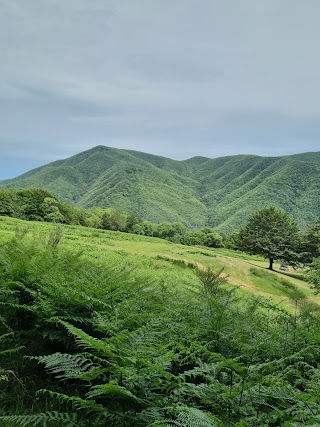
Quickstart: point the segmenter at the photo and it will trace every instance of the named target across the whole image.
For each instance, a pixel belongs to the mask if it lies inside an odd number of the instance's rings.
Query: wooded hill
[[[142,218],[156,222],[180,222],[193,229],[209,226],[221,231],[231,232],[239,229],[252,212],[272,204],[285,210],[302,228],[318,219],[320,210],[320,152],[310,153],[279,157],[263,157],[251,155],[240,155],[211,159],[204,157],[196,157],[183,161],[178,161],[141,152],[98,146],[64,160],[60,160],[30,171],[16,178],[0,182],[1,188],[40,188],[50,191],[53,195],[66,202],[81,207],[114,207]]]

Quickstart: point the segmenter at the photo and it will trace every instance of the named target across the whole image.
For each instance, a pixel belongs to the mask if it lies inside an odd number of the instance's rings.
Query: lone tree
[[[285,212],[274,207],[268,207],[260,210],[254,213],[249,219],[247,223],[240,231],[238,245],[240,249],[251,254],[257,254],[269,259],[269,269],[273,271],[273,262],[276,260],[285,262],[290,265],[296,265],[299,257],[296,251],[299,240],[299,229],[296,223],[292,221],[289,215]]]

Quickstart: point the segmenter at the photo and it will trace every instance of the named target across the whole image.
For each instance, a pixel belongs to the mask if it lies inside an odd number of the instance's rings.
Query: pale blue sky
[[[320,0],[125,0],[0,0],[0,179],[14,177],[37,166],[72,155],[97,145],[131,149],[182,159],[198,155],[210,157],[238,154],[253,154],[273,156],[320,150]]]

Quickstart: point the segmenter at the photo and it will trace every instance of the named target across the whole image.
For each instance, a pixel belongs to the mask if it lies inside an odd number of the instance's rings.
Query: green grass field
[[[175,244],[165,240],[112,231],[92,229],[79,226],[58,225],[38,222],[29,222],[0,216],[0,241],[5,242],[16,234],[26,234],[27,238],[45,241],[51,233],[62,232],[62,237],[59,244],[73,251],[81,251],[82,255],[100,265],[107,264],[122,265],[126,268],[134,269],[135,273],[146,276],[154,281],[171,286],[188,287],[193,286],[196,280],[195,274],[187,265],[196,265],[201,268],[209,267],[217,272],[223,269],[223,274],[231,285],[239,287],[241,292],[269,298],[274,302],[290,309],[295,306],[298,299],[300,306],[311,304],[320,304],[320,296],[315,296],[308,283],[302,280],[302,272],[291,270],[284,272],[279,270],[279,264],[275,264],[275,272],[267,271],[268,261],[261,258],[225,249],[213,249]]]

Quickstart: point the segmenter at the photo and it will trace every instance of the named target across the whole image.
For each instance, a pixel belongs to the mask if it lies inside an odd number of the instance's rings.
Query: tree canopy
[[[247,223],[241,230],[239,234],[239,248],[251,254],[257,254],[269,259],[269,269],[273,270],[273,262],[276,260],[285,262],[291,265],[297,264],[299,258],[296,251],[299,240],[299,229],[297,225],[285,211],[272,207],[268,207],[255,212],[249,219]]]

